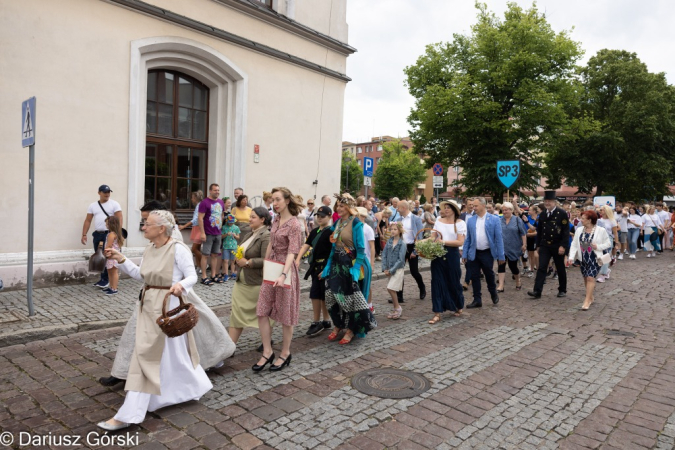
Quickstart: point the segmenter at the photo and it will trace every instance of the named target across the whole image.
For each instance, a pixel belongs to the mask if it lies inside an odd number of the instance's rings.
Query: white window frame
[[[210,90],[209,101],[208,168],[207,183],[219,183],[223,192],[232,192],[236,186],[245,186],[246,162],[245,151],[248,75],[220,52],[200,42],[185,38],[171,36],[140,39],[131,42],[129,106],[129,180],[127,208],[125,222],[131,224],[140,222],[140,208],[144,201],[146,130],[147,76],[149,70],[156,69],[174,70],[185,73],[204,83]],[[135,227],[129,227],[128,246],[145,246],[147,242]]]

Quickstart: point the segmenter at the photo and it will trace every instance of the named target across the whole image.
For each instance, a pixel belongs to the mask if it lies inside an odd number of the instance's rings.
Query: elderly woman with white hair
[[[506,259],[504,263],[498,265],[498,283],[497,292],[504,292],[504,283],[507,263],[516,281],[516,290],[520,290],[522,286],[518,262],[520,258],[527,249],[527,231],[523,221],[517,217],[513,215],[514,209],[514,205],[510,202],[505,202],[501,205],[503,216],[499,218],[501,219],[502,234],[504,245],[504,251]]]
[[[106,250],[106,256],[117,261],[118,267],[133,278],[145,283],[139,307],[135,345],[125,387],[127,393],[124,403],[113,419],[97,424],[101,428],[110,432],[128,427],[131,423],[142,423],[148,410],[153,411],[171,405],[199,399],[213,387],[205,372],[199,363],[199,354],[191,331],[178,337],[170,338],[163,333],[155,321],[162,313],[163,302],[166,295],[171,294],[168,310],[179,306],[178,296],[185,295],[198,281],[190,250],[185,246],[177,243],[171,236],[175,223],[173,216],[169,211],[156,210],[151,212],[143,225],[144,237],[151,242],[145,249],[140,267],[112,248]]]

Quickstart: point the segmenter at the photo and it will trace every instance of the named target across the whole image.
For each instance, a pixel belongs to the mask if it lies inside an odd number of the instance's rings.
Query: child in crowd
[[[231,214],[227,214],[225,223],[222,228],[222,244],[223,248],[222,257],[222,273],[218,276],[222,281],[226,281],[229,279],[236,279],[235,264],[235,256],[238,246],[237,242],[240,234],[240,230],[238,226],[234,225],[235,221],[235,217]]]
[[[386,276],[390,278],[387,285],[387,289],[392,299],[391,302],[394,308],[387,317],[395,320],[400,318],[402,313],[402,308],[399,303],[398,299],[397,292],[401,290],[403,285],[405,259],[407,247],[402,238],[403,230],[402,222],[391,222],[389,229],[391,237],[386,244],[382,254],[382,269]]]
[[[106,220],[106,224],[109,231],[107,235],[105,249],[111,248],[119,251],[123,245],[124,241],[119,220],[116,216],[109,216]],[[109,276],[110,286],[103,291],[106,295],[114,295],[118,293],[118,284],[119,280],[118,263],[113,259],[107,259],[106,266]]]

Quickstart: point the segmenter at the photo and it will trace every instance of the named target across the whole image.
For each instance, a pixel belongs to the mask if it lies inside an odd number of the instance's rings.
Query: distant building
[[[363,167],[363,160],[367,157],[373,158],[374,173],[383,156],[383,143],[400,140],[404,149],[413,149],[413,144],[409,137],[397,138],[386,135],[382,136],[374,137],[369,141],[358,143],[343,141],[342,146],[343,152],[347,151],[356,160],[360,167]],[[433,174],[430,168],[427,172],[427,178],[424,183],[421,183],[416,186],[414,194],[414,199],[419,199],[422,194],[429,201],[433,195],[432,178]],[[374,195],[372,189],[376,185],[373,180],[372,187],[368,188],[369,196]],[[365,187],[362,187],[361,193],[365,195]]]

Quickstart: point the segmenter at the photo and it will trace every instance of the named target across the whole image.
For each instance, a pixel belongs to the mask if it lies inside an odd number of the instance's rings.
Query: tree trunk
[[[603,192],[604,187],[602,186],[596,186],[596,192],[595,196],[601,196]]]

